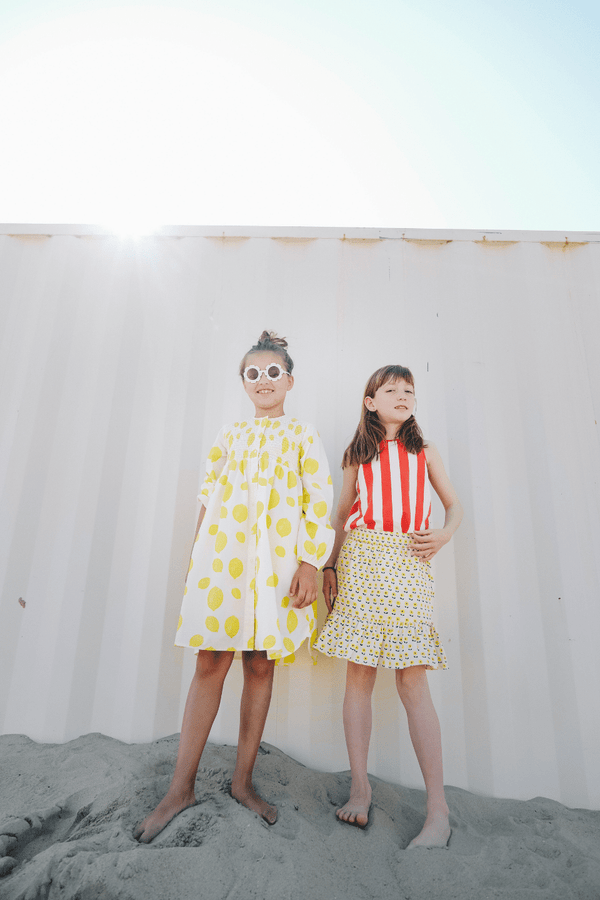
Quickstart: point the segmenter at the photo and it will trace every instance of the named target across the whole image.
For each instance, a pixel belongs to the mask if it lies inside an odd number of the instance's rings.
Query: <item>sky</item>
[[[105,3],[91,0],[0,0],[0,221],[6,223],[91,224],[144,231],[163,225],[315,226],[600,231],[600,3],[508,0],[382,0],[369,4],[352,0],[203,0],[153,3]]]

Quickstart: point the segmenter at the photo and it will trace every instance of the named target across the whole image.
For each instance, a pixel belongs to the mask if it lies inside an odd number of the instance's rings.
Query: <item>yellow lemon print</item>
[[[188,570],[188,575],[191,570],[193,566],[193,559],[190,559],[190,562]]]
[[[233,558],[229,563],[228,567],[230,575],[234,578],[238,578],[242,574],[243,570],[243,564],[241,560],[237,558]]]
[[[191,647],[199,647],[204,643],[204,639],[201,635],[197,634],[191,637],[188,645]]]
[[[310,538],[314,539],[317,533],[318,527],[316,523],[308,521],[306,524],[306,530]]]
[[[236,599],[241,599],[241,593],[240,589],[236,588],[233,588],[231,592],[233,597]]]
[[[213,632],[217,632],[219,629],[219,623],[217,618],[212,616],[207,617],[205,622],[207,629]]]
[[[227,475],[225,474],[219,478],[219,483],[223,485],[226,485],[227,483]]]
[[[262,501],[258,501],[257,504],[257,517],[260,517],[264,509],[264,504]]]
[[[210,578],[209,577],[205,577],[201,579],[200,579],[198,583],[198,588],[201,589],[205,589],[209,586],[210,582]]]
[[[263,644],[264,649],[269,649],[275,645],[276,641],[276,639],[274,635],[269,635],[264,639]]]
[[[334,484],[333,483],[331,475],[329,475],[327,480],[327,484],[330,485]]]
[[[319,467],[318,461],[313,458],[309,457],[304,462],[304,470],[312,475],[316,473]]]
[[[288,471],[287,484],[288,488],[292,489],[296,487],[297,483],[297,477],[295,473],[291,471]]]
[[[282,451],[283,453],[287,453],[289,449],[290,445],[289,439],[285,436],[282,441]]]
[[[276,527],[277,532],[281,537],[285,537],[291,533],[291,525],[288,519],[283,518],[278,521]]]
[[[305,541],[304,544],[304,548],[305,552],[313,557],[316,553],[316,549],[314,543],[310,541]]]
[[[323,542],[318,545],[317,550],[317,559],[318,559],[322,558],[325,554],[327,549],[327,545]]]
[[[214,535],[217,533],[218,529],[218,525],[217,524],[213,524],[211,525],[210,525],[208,530],[209,534]]]
[[[230,498],[233,491],[233,485],[229,482],[227,482],[223,496],[224,501],[226,502]]]
[[[267,515],[266,517],[266,521],[267,529],[269,529],[271,528],[272,520],[270,515]]]
[[[286,596],[282,599],[281,604],[283,608],[287,608],[288,607],[290,602],[290,598]]]
[[[296,612],[292,609],[288,612],[287,621],[287,628],[288,632],[292,633],[297,626],[298,622],[298,618]]]
[[[182,622],[183,621],[182,616],[179,616],[177,628],[177,631],[181,628]]]
[[[293,653],[286,657],[286,662],[289,664],[291,664],[295,662],[295,654]]]
[[[320,518],[324,517],[327,512],[327,505],[325,501],[320,501],[315,503],[313,507],[315,514]]]
[[[291,653],[293,653],[295,649],[294,644],[290,638],[288,637],[283,638],[283,642],[285,649],[289,651]]]
[[[268,505],[268,509],[272,509],[278,505],[280,500],[280,496],[278,492],[273,488],[270,493]]]
[[[297,435],[301,434],[302,430],[302,426],[298,425],[295,429],[295,434]]]
[[[254,637],[253,636],[249,638],[247,646],[250,650],[254,649],[255,645]]]
[[[266,438],[264,434],[260,436],[259,446],[260,448],[264,447],[266,443]]]
[[[238,633],[240,625],[238,618],[234,616],[227,617],[225,624],[225,631],[228,636],[232,638]]]
[[[239,468],[242,475],[244,474],[246,467],[247,464],[246,460],[242,459],[239,464]]]
[[[256,436],[252,433],[250,433],[247,440],[248,446],[250,446],[254,443],[255,437]]]
[[[284,557],[286,552],[284,547],[280,545],[279,545],[275,547],[275,553],[280,557]]]
[[[219,608],[223,601],[223,593],[221,589],[215,586],[209,592],[207,601],[210,608],[214,611]]]
[[[221,559],[215,559],[212,564],[212,567],[215,572],[221,572],[223,568],[223,563]]]
[[[225,547],[227,543],[227,535],[223,532],[218,532],[215,542],[215,549],[217,553],[221,552]]]
[[[239,505],[234,506],[232,513],[234,518],[237,522],[241,523],[247,519],[248,513],[246,505],[242,504],[237,504]]]
[[[286,500],[288,505],[291,506],[295,506],[295,501],[293,497],[287,497]]]
[[[268,577],[266,582],[267,586],[274,587],[276,587],[278,583],[278,577],[274,572],[274,574]]]
[[[228,511],[227,507],[223,506],[222,505],[220,512],[220,518],[226,518],[228,515]]]
[[[275,474],[278,479],[283,479],[284,473],[282,466],[278,464],[275,468]]]
[[[237,532],[236,536],[237,540],[241,543],[244,543],[246,538],[244,533],[242,532]]]
[[[214,446],[211,450],[208,457],[213,463],[222,457],[222,451],[218,447]]]

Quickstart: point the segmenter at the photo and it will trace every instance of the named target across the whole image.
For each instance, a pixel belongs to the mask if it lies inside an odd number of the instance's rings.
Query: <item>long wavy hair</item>
[[[287,351],[288,344],[285,338],[278,336],[275,332],[264,330],[261,334],[258,340],[245,354],[240,364],[239,373],[243,381],[244,371],[247,365],[247,358],[251,353],[258,352],[270,351],[279,355],[283,360],[284,367],[291,376],[294,364]]]
[[[368,397],[373,398],[378,389],[390,381],[394,382],[402,379],[414,387],[414,377],[409,369],[399,365],[388,365],[379,369],[369,378],[363,396],[361,418],[353,438],[343,454],[342,468],[352,465],[365,464],[378,457],[382,441],[386,439],[386,431],[376,412],[368,410],[363,401]],[[422,432],[414,416],[414,414],[398,428],[395,438],[401,442],[408,452],[416,454],[423,450],[425,443]]]

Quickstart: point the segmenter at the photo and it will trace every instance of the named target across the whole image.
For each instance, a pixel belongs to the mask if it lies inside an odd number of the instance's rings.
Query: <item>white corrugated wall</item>
[[[600,806],[599,576],[600,246],[596,235],[502,234],[319,229],[183,229],[159,236],[123,240],[86,229],[15,227],[0,235],[0,727],[45,742],[60,742],[95,730],[126,741],[144,741],[178,731],[194,655],[172,645],[197,510],[196,493],[206,453],[219,426],[250,409],[236,372],[240,357],[266,326],[288,336],[297,381],[285,410],[318,424],[339,489],[341,455],[356,425],[364,382],[374,368],[395,361],[411,366],[416,378],[419,419],[427,436],[438,444],[465,508],[464,524],[436,560],[436,617],[452,669],[429,675],[443,730],[446,783],[494,795],[527,798],[541,794],[574,806]],[[330,770],[347,768],[341,717],[344,665],[320,656],[314,668],[306,656],[289,669],[279,667],[265,738],[308,765]],[[376,689],[370,772],[416,787],[422,783],[390,672],[381,671]],[[234,663],[212,738],[235,743],[240,671]]]

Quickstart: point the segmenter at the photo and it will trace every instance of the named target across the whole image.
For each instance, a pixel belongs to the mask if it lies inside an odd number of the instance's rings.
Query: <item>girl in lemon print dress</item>
[[[435,445],[425,441],[413,414],[415,406],[414,380],[410,370],[394,364],[375,371],[366,385],[360,424],[343,457],[343,484],[335,519],[336,542],[324,569],[323,591],[330,614],[315,646],[323,653],[348,660],[343,716],[352,778],[350,800],[336,813],[341,822],[366,827],[372,795],[367,773],[367,759],[371,729],[371,700],[378,664],[396,671],[396,687],[407,714],[410,735],[425,781],[427,793],[427,817],[421,832],[410,842],[410,847],[444,847],[450,838],[449,813],[444,794],[440,727],[427,684],[426,669],[448,667],[432,618],[433,584],[429,561],[450,538],[461,522],[462,508]],[[430,528],[430,484],[446,509],[443,529]]]
[[[332,483],[324,450],[315,427],[284,414],[284,401],[294,382],[286,341],[265,330],[239,366],[245,390],[253,403],[255,417],[223,426],[209,455],[205,480],[199,498],[202,502],[175,644],[197,651],[196,670],[186,702],[175,772],[169,790],[157,807],[133,832],[141,842],[150,842],[178,812],[195,803],[194,785],[200,758],[219,706],[223,684],[236,651],[242,651],[243,684],[237,757],[231,790],[233,797],[263,817],[270,825],[276,821],[278,811],[254,792],[252,774],[269,707],[275,660],[293,661],[295,652],[307,638],[312,645],[316,635],[317,572],[331,551],[335,536],[329,522],[333,496]]]

